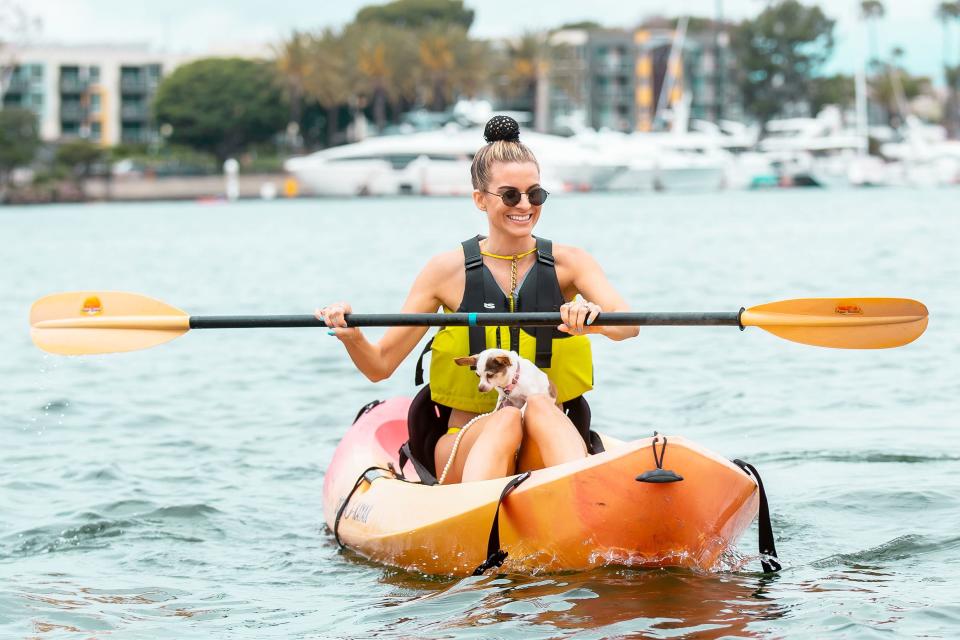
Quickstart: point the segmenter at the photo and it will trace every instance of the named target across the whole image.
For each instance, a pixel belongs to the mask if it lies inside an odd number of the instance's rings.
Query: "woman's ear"
[[[485,194],[481,191],[475,189],[472,194],[475,205],[478,209],[482,211],[486,211],[486,205],[484,202],[484,198]]]

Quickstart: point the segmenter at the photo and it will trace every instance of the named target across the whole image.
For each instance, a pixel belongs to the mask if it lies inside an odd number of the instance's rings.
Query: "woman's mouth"
[[[519,223],[523,223],[529,221],[532,217],[532,212],[531,214],[519,215],[507,215],[506,217],[511,220]]]

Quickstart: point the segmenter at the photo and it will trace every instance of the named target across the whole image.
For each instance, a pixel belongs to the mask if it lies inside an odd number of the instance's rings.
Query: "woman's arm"
[[[568,303],[560,311],[566,322],[558,328],[572,334],[591,333],[602,334],[615,341],[636,337],[640,331],[638,326],[614,326],[592,327],[587,323],[596,317],[598,311],[608,312],[629,311],[629,305],[609,281],[598,262],[588,253],[582,249],[564,246],[559,254],[564,259],[558,261],[558,267],[562,267],[569,276],[570,288],[564,287],[564,294],[577,293],[588,303],[581,305]]]
[[[390,327],[377,343],[370,343],[358,328],[347,328],[343,316],[353,311],[349,304],[341,302],[330,305],[316,311],[317,317],[324,320],[335,336],[340,339],[358,370],[374,383],[388,378],[419,342],[427,331],[428,327]],[[447,280],[450,258],[446,253],[431,259],[415,280],[401,309],[401,313],[435,313],[441,305],[441,285]],[[455,266],[462,267],[462,254]]]

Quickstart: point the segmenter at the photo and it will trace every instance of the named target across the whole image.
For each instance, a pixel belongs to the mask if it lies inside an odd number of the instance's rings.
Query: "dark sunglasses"
[[[522,192],[515,188],[509,188],[500,193],[486,191],[486,193],[500,197],[506,206],[513,207],[520,203],[522,195],[526,195],[530,204],[534,206],[541,206],[545,201],[550,193],[541,187],[536,187],[526,192]]]

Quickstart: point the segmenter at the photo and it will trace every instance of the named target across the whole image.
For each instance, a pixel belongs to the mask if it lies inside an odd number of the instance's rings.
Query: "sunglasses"
[[[536,187],[526,192],[522,192],[515,188],[511,187],[500,193],[485,191],[486,193],[500,197],[506,206],[513,207],[520,203],[522,195],[527,195],[528,201],[531,205],[536,206],[542,205],[550,193],[541,187]]]

